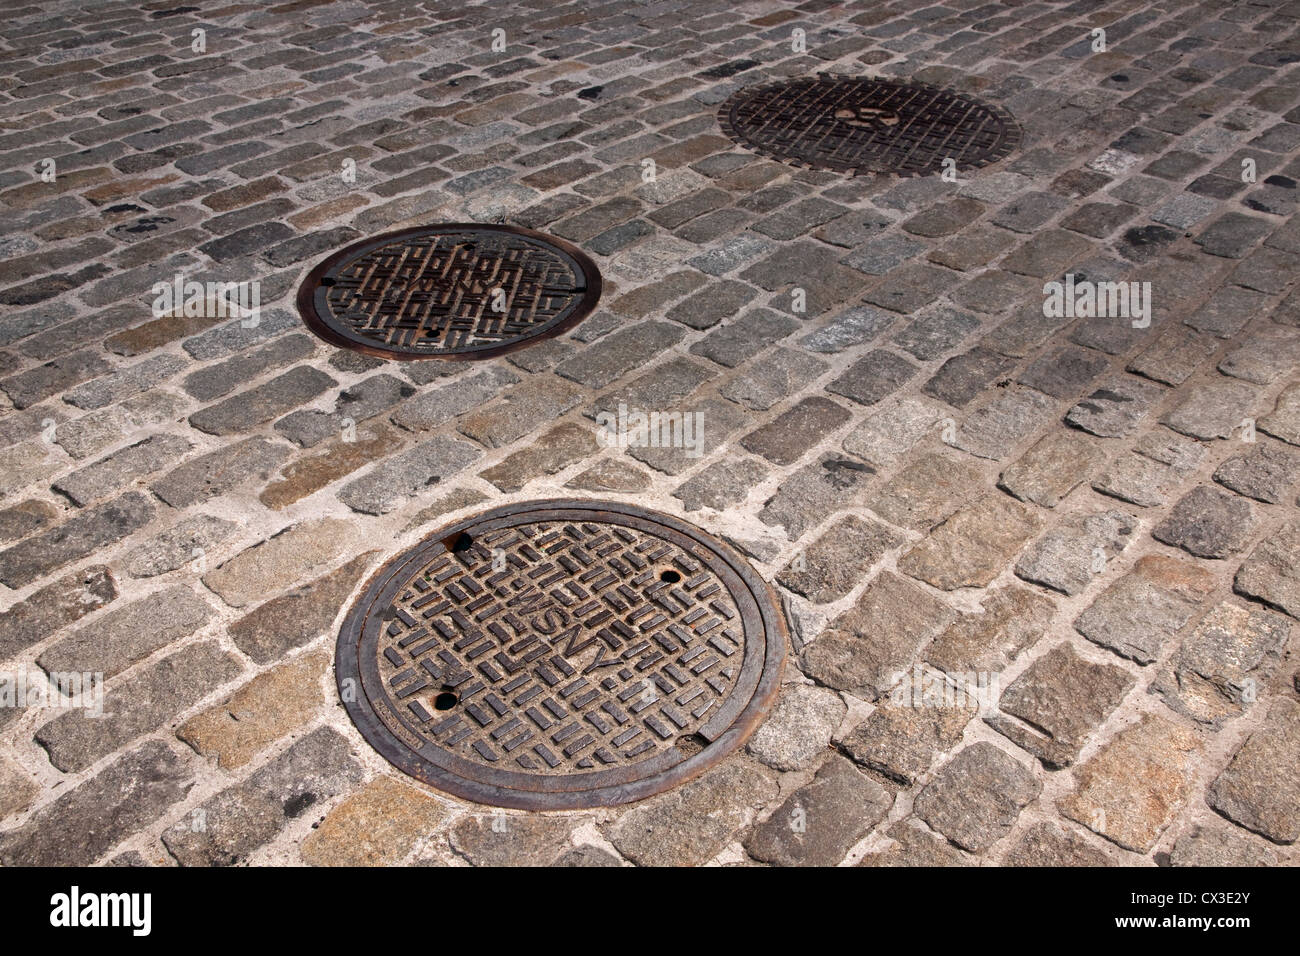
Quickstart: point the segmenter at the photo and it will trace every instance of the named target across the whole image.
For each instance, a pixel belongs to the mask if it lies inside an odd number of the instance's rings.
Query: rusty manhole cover
[[[786,640],[784,620],[766,583],[731,548],[678,519],[619,503],[552,500],[500,507],[449,526],[388,563],[374,576],[346,619],[337,644],[336,671],[342,698],[362,735],[397,768],[437,788],[476,802],[523,809],[562,809],[620,804],[662,791],[703,771],[743,744],[772,703],[778,687]]]
[[[595,308],[601,293],[601,276],[591,259],[566,241],[518,227],[472,224],[443,224],[391,232],[352,244],[328,257],[310,272],[298,292],[297,307],[307,325],[330,344],[397,360],[485,358],[528,345],[572,327]]]
[[[916,83],[864,77],[839,77],[822,74],[815,78],[804,78],[740,89],[721,105],[718,119],[727,135],[740,145],[781,162],[812,169],[854,173],[893,173],[906,176],[981,167],[1001,160],[1019,145],[1022,132],[1008,112],[967,94]]]

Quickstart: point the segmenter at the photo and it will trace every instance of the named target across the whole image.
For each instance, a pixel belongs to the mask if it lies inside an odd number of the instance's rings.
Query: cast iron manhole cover
[[[778,688],[786,637],[784,620],[765,581],[728,547],[683,521],[619,503],[551,500],[501,507],[449,526],[388,563],[373,577],[345,620],[337,645],[336,672],[342,698],[363,736],[399,769],[439,789],[481,803],[523,809],[560,809],[620,804],[667,789],[703,771],[742,744],[769,708]]]
[[[1007,111],[966,94],[916,83],[861,77],[838,77],[822,74],[815,78],[804,78],[741,89],[720,106],[719,120],[725,133],[738,144],[776,160],[805,168],[858,174],[884,172],[908,176],[943,171],[947,158],[955,170],[981,167],[1004,159],[1020,142],[1020,128]]]
[[[309,327],[329,343],[390,359],[409,360],[432,358],[465,359],[485,358],[530,344],[571,327],[593,311],[602,291],[599,269],[585,254],[567,242],[518,227],[471,224],[442,224],[393,232],[352,244],[328,257],[310,272],[298,292],[298,310]]]

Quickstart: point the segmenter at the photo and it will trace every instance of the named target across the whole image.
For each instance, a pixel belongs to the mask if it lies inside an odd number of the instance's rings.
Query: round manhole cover
[[[568,329],[592,312],[601,294],[601,274],[589,257],[567,242],[519,227],[471,224],[442,224],[388,233],[347,246],[313,268],[299,289],[297,305],[306,324],[329,343],[390,359],[479,359],[521,347]]]
[[[363,736],[397,768],[437,788],[480,803],[523,809],[564,809],[625,803],[667,789],[713,765],[744,742],[775,699],[785,650],[786,626],[768,585],[731,549],[686,522],[619,503],[552,500],[501,507],[447,527],[383,566],[348,613],[337,644],[336,670],[341,696]]]
[[[1021,129],[1007,111],[966,94],[921,84],[877,78],[817,76],[740,89],[722,104],[718,118],[724,130],[736,143],[776,160],[812,169],[854,173],[895,173],[905,176],[981,167],[1004,159],[1020,143]]]

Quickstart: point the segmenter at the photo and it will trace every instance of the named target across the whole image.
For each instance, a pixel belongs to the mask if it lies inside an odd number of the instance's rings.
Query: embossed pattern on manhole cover
[[[397,768],[448,793],[485,804],[526,809],[561,809],[620,804],[667,789],[705,770],[744,742],[770,707],[778,688],[786,641],[785,621],[767,584],[729,547],[683,521],[620,503],[550,500],[501,507],[451,525],[389,562],[374,576],[345,619],[337,644],[336,671],[341,697],[362,735]]]
[[[822,74],[815,78],[803,78],[740,89],[720,106],[719,122],[728,136],[742,146],[779,161],[811,169],[853,173],[894,173],[905,177],[944,171],[945,165],[955,170],[978,168],[1001,160],[1019,145],[1022,131],[1008,112],[967,94],[916,83],[864,77],[841,77]]]
[[[572,327],[595,308],[601,293],[601,274],[590,258],[568,242],[519,227],[472,224],[442,224],[398,231],[361,241],[339,250],[312,269],[298,291],[297,306],[306,324],[329,343],[389,359],[480,359],[519,348]]]

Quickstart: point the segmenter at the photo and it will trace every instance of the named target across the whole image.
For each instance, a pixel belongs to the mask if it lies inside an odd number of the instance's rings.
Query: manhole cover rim
[[[966,100],[986,110],[1003,125],[1003,136],[995,149],[973,161],[961,161],[956,164],[956,171],[982,169],[1004,161],[1023,144],[1024,129],[1005,107],[972,93],[913,80],[853,74],[837,74],[823,72],[810,76],[792,77],[744,86],[732,92],[718,106],[716,117],[722,132],[739,147],[781,164],[813,171],[836,172],[853,176],[889,175],[904,178],[932,175],[940,171],[938,166],[899,170],[869,159],[854,163],[823,161],[792,154],[775,148],[774,144],[753,138],[749,131],[736,125],[733,116],[734,109],[749,98],[766,92],[835,83],[872,83],[934,95],[946,95]]]
[[[391,231],[360,239],[337,250],[311,268],[298,286],[295,300],[298,313],[306,327],[319,338],[334,346],[393,361],[424,361],[428,360],[471,361],[491,358],[533,345],[568,331],[593,313],[603,293],[602,274],[594,260],[575,245],[559,237],[523,227],[506,224],[457,222],[428,224]],[[562,255],[569,260],[583,285],[567,308],[569,313],[561,319],[528,334],[511,340],[451,350],[424,353],[388,348],[340,327],[323,316],[318,305],[318,295],[323,297],[326,287],[320,281],[342,265],[376,248],[410,239],[457,232],[491,232],[517,236]]]
[[[413,546],[391,557],[372,573],[346,610],[336,644],[335,665],[336,683],[347,712],[367,744],[402,772],[444,793],[480,804],[524,810],[571,810],[624,804],[671,789],[705,772],[739,749],[768,715],[779,691],[789,637],[785,616],[775,591],[737,551],[702,529],[673,516],[622,502],[579,499],[543,499],[510,504],[473,514],[438,529]],[[400,742],[377,713],[365,690],[362,656],[367,632],[377,629],[380,616],[369,611],[404,589],[417,571],[445,549],[443,542],[472,527],[482,531],[550,520],[569,520],[599,523],[603,514],[622,518],[629,527],[643,526],[673,532],[704,548],[743,584],[762,632],[759,653],[743,665],[735,686],[739,689],[750,667],[753,689],[739,705],[739,712],[698,752],[645,774],[644,768],[676,756],[669,749],[648,761],[587,773],[542,777],[466,764],[472,777],[432,762],[411,746]],[[529,776],[545,788],[506,786],[500,781]],[[596,787],[582,785],[582,780],[598,775],[608,782]],[[738,699],[734,690],[723,706]],[[699,729],[717,720],[716,714]]]

